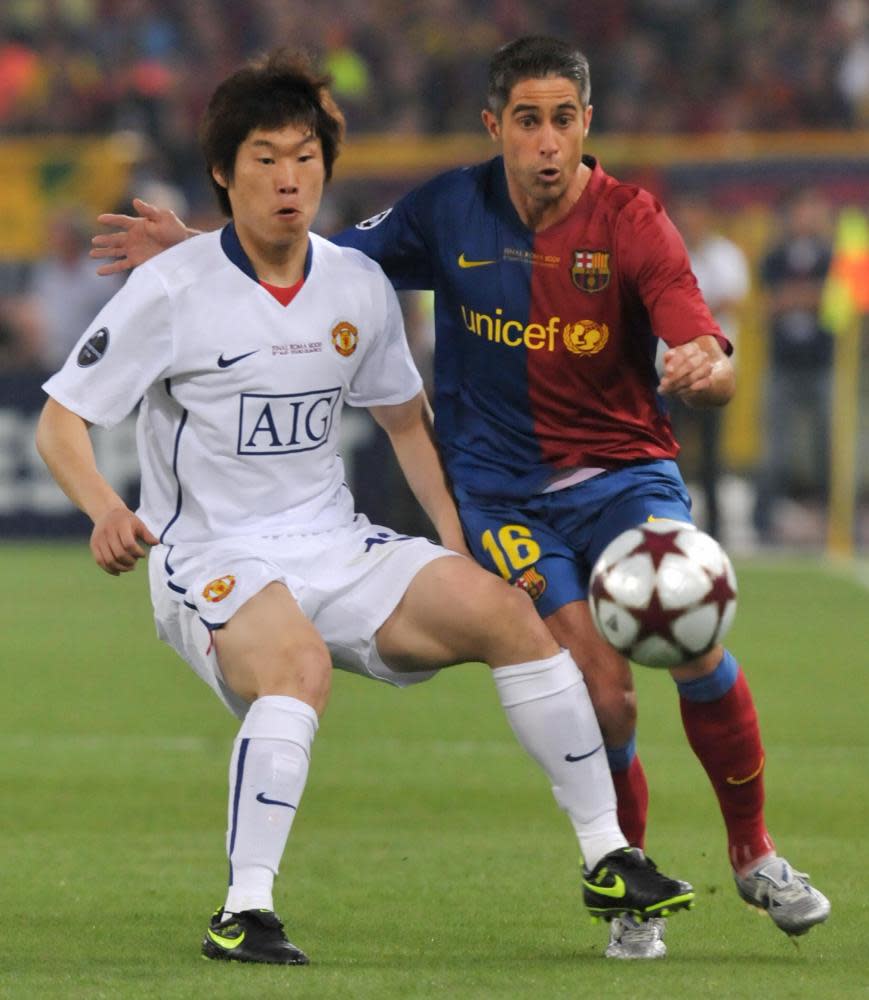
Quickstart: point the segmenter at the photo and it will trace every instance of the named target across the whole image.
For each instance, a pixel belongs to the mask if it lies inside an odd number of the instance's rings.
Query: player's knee
[[[487,596],[487,606],[482,620],[486,623],[487,662],[496,665],[524,662],[555,656],[560,647],[536,611],[530,597],[523,591],[493,576]]]
[[[609,670],[596,671],[585,668],[583,672],[593,707],[606,742],[608,746],[620,746],[629,740],[636,728],[637,716],[637,698],[629,668],[617,671]]]
[[[288,640],[284,641],[274,655],[264,662],[262,669],[255,678],[258,697],[273,694],[287,694],[299,698],[320,711],[325,707],[331,690],[332,666],[330,655],[324,644],[318,642],[294,641]]]
[[[332,663],[325,643],[317,639],[276,633],[264,637],[253,647],[217,643],[218,660],[225,681],[236,694],[248,701],[271,695],[282,695],[295,697],[310,705],[319,713],[325,709],[331,689]]]
[[[616,690],[608,692],[593,705],[607,747],[619,747],[628,742],[636,730],[637,712],[636,693]]]

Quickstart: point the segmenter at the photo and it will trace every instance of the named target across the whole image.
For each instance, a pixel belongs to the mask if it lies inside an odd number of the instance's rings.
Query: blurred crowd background
[[[161,168],[195,205],[205,190],[195,138],[198,119],[215,84],[246,57],[282,42],[307,49],[334,76],[334,90],[346,112],[351,136],[369,132],[437,134],[477,130],[488,57],[500,43],[522,33],[551,33],[578,40],[592,61],[595,132],[689,133],[840,129],[869,125],[869,8],[864,0],[812,3],[801,0],[543,0],[517,3],[512,0],[334,0],[327,7],[291,0],[4,0],[0,17],[0,126],[6,134],[135,132],[148,140]]]
[[[310,50],[334,74],[337,93],[347,106],[352,130],[459,131],[475,128],[488,55],[507,38],[526,33],[553,33],[583,41],[593,58],[595,93],[601,96],[597,127],[607,130],[662,130],[667,132],[845,127],[866,122],[869,114],[869,45],[865,4],[859,0],[608,0],[601,2],[482,0],[335,0],[326,7],[284,0],[51,0],[4,0],[0,52],[0,123],[15,131],[99,132],[128,128],[143,130],[165,149],[183,149],[212,88],[225,74],[249,54],[286,40]]]
[[[549,33],[575,40],[590,58],[595,115],[588,147],[611,173],[648,186],[671,209],[713,297],[722,285],[730,289],[716,308],[738,343],[740,398],[717,427],[678,413],[688,477],[696,490],[700,519],[733,544],[818,544],[824,533],[834,338],[820,316],[820,296],[833,253],[837,216],[846,206],[869,207],[869,5],[865,0],[560,0],[374,0],[317,5],[291,0],[4,0],[0,9],[0,389],[17,416],[0,410],[0,521],[4,534],[31,533],[33,511],[60,509],[28,443],[41,374],[55,369],[120,281],[97,277],[87,252],[98,210],[128,210],[133,193],[174,209],[195,225],[219,225],[196,143],[198,119],[215,85],[248,56],[282,43],[305,49],[333,76],[333,89],[348,118],[349,141],[317,227],[325,233],[382,209],[410,186],[441,169],[491,155],[479,122],[489,57],[497,46],[522,33]],[[384,494],[366,490],[386,461],[382,440],[360,423],[353,442],[357,493],[375,518],[395,512],[376,509]],[[431,350],[430,301],[408,294],[403,300],[411,340],[423,371],[428,371]],[[866,493],[864,461],[857,489]]]

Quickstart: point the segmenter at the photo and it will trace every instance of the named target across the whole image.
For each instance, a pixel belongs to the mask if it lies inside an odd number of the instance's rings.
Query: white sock
[[[272,894],[273,883],[306,782],[312,743],[318,727],[318,717],[313,708],[298,699],[285,696],[265,696],[252,703],[235,740],[230,767],[227,849],[230,867],[229,886],[224,913],[236,913],[250,909],[274,910]]]
[[[617,823],[616,799],[600,729],[582,676],[567,649],[548,659],[496,668],[492,673],[501,702],[514,733],[524,748],[540,764],[550,779],[557,804],[567,813],[576,832],[585,865],[591,870],[605,854],[628,844]]]

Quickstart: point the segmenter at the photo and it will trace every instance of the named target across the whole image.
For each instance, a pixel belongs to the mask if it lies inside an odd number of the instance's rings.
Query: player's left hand
[[[678,398],[689,405],[706,402],[704,395],[714,388],[716,368],[719,361],[695,341],[669,348],[664,354],[662,360],[662,375],[658,389],[661,394]]]

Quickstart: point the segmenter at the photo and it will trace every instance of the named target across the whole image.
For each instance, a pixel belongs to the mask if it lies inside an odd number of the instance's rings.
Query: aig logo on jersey
[[[321,447],[328,439],[332,427],[335,408],[342,391],[336,387],[312,392],[279,395],[243,393],[240,398],[239,432],[237,453],[241,455],[270,455],[309,451]]]
[[[341,321],[331,330],[331,337],[334,348],[342,357],[348,357],[355,352],[358,342],[359,336],[357,328],[351,323],[346,321]]]
[[[606,251],[582,249],[574,251],[571,269],[571,278],[574,285],[581,291],[595,293],[603,290],[608,286],[610,279],[610,253]]]

